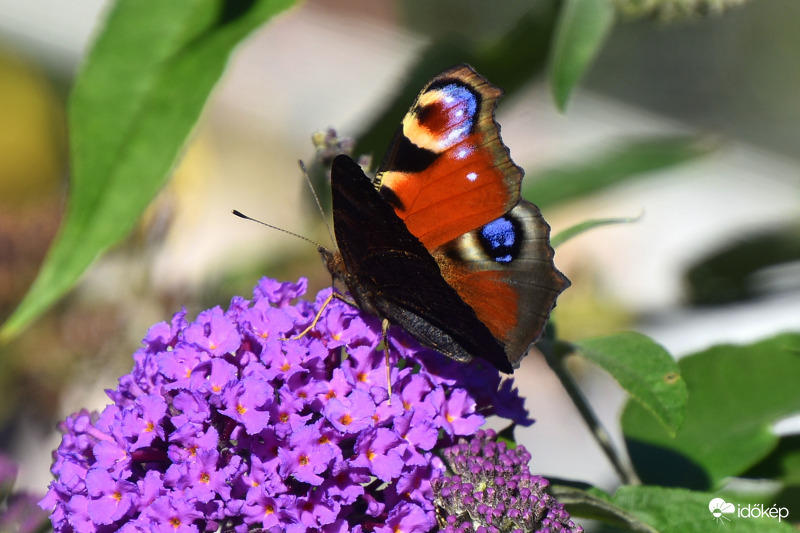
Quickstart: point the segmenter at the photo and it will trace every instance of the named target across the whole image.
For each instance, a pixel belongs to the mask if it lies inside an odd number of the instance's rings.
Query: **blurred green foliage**
[[[68,112],[71,170],[70,193],[67,212],[59,233],[29,293],[0,331],[0,338],[11,338],[67,292],[99,254],[126,236],[144,210],[163,186],[211,91],[221,75],[235,46],[253,30],[291,4],[292,0],[169,2],[154,0],[124,0],[114,4],[85,62],[72,91]]]
[[[709,253],[689,269],[686,274],[688,301],[696,305],[719,305],[749,299],[770,290],[759,286],[757,274],[768,267],[800,261],[800,228],[796,224],[743,236],[735,241]]]

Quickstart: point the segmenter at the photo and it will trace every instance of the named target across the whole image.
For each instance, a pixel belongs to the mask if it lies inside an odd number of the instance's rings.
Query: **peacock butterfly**
[[[426,84],[404,118],[373,180],[346,154],[333,159],[331,174],[334,232],[339,251],[319,249],[331,274],[344,283],[359,307],[402,327],[421,343],[463,363],[481,357],[503,372],[512,373],[533,343],[540,339],[557,297],[570,283],[555,267],[549,239],[550,229],[536,206],[520,198],[523,170],[512,162],[494,117],[496,102],[503,92],[465,64],[441,73]]]

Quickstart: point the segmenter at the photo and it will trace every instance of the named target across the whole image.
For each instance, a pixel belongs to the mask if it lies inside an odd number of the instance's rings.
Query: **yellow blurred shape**
[[[599,287],[593,271],[589,266],[569,265],[573,268],[566,269],[572,284],[558,299],[558,304],[553,313],[553,317],[558,329],[558,336],[563,339],[574,340],[611,334],[630,329],[633,325],[635,317],[630,311]]]
[[[5,50],[0,49],[0,138],[0,207],[10,207],[37,201],[49,197],[58,190],[65,170],[65,130],[63,109],[54,92],[49,80],[32,66]]]

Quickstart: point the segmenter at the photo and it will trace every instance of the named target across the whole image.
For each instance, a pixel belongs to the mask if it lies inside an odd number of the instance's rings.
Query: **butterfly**
[[[557,297],[571,283],[554,265],[548,225],[535,205],[520,198],[523,170],[512,162],[509,150],[503,143],[493,113],[502,91],[465,64],[440,73],[425,85],[402,121],[373,181],[348,155],[339,155],[332,161],[331,176],[333,223],[338,252],[319,248],[331,276],[344,283],[358,307],[401,327],[424,345],[464,363],[480,357],[504,373],[512,373],[533,343],[540,339]]]

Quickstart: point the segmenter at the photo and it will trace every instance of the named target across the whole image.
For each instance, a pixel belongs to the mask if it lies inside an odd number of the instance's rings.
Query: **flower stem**
[[[567,369],[565,363],[567,356],[574,352],[574,348],[569,344],[559,341],[553,342],[546,338],[536,346],[543,354],[547,363],[556,375],[586,424],[596,441],[611,463],[620,479],[626,484],[641,484],[636,474],[628,464],[622,460],[621,454],[615,448],[608,433],[583,394],[579,389],[576,382]]]

